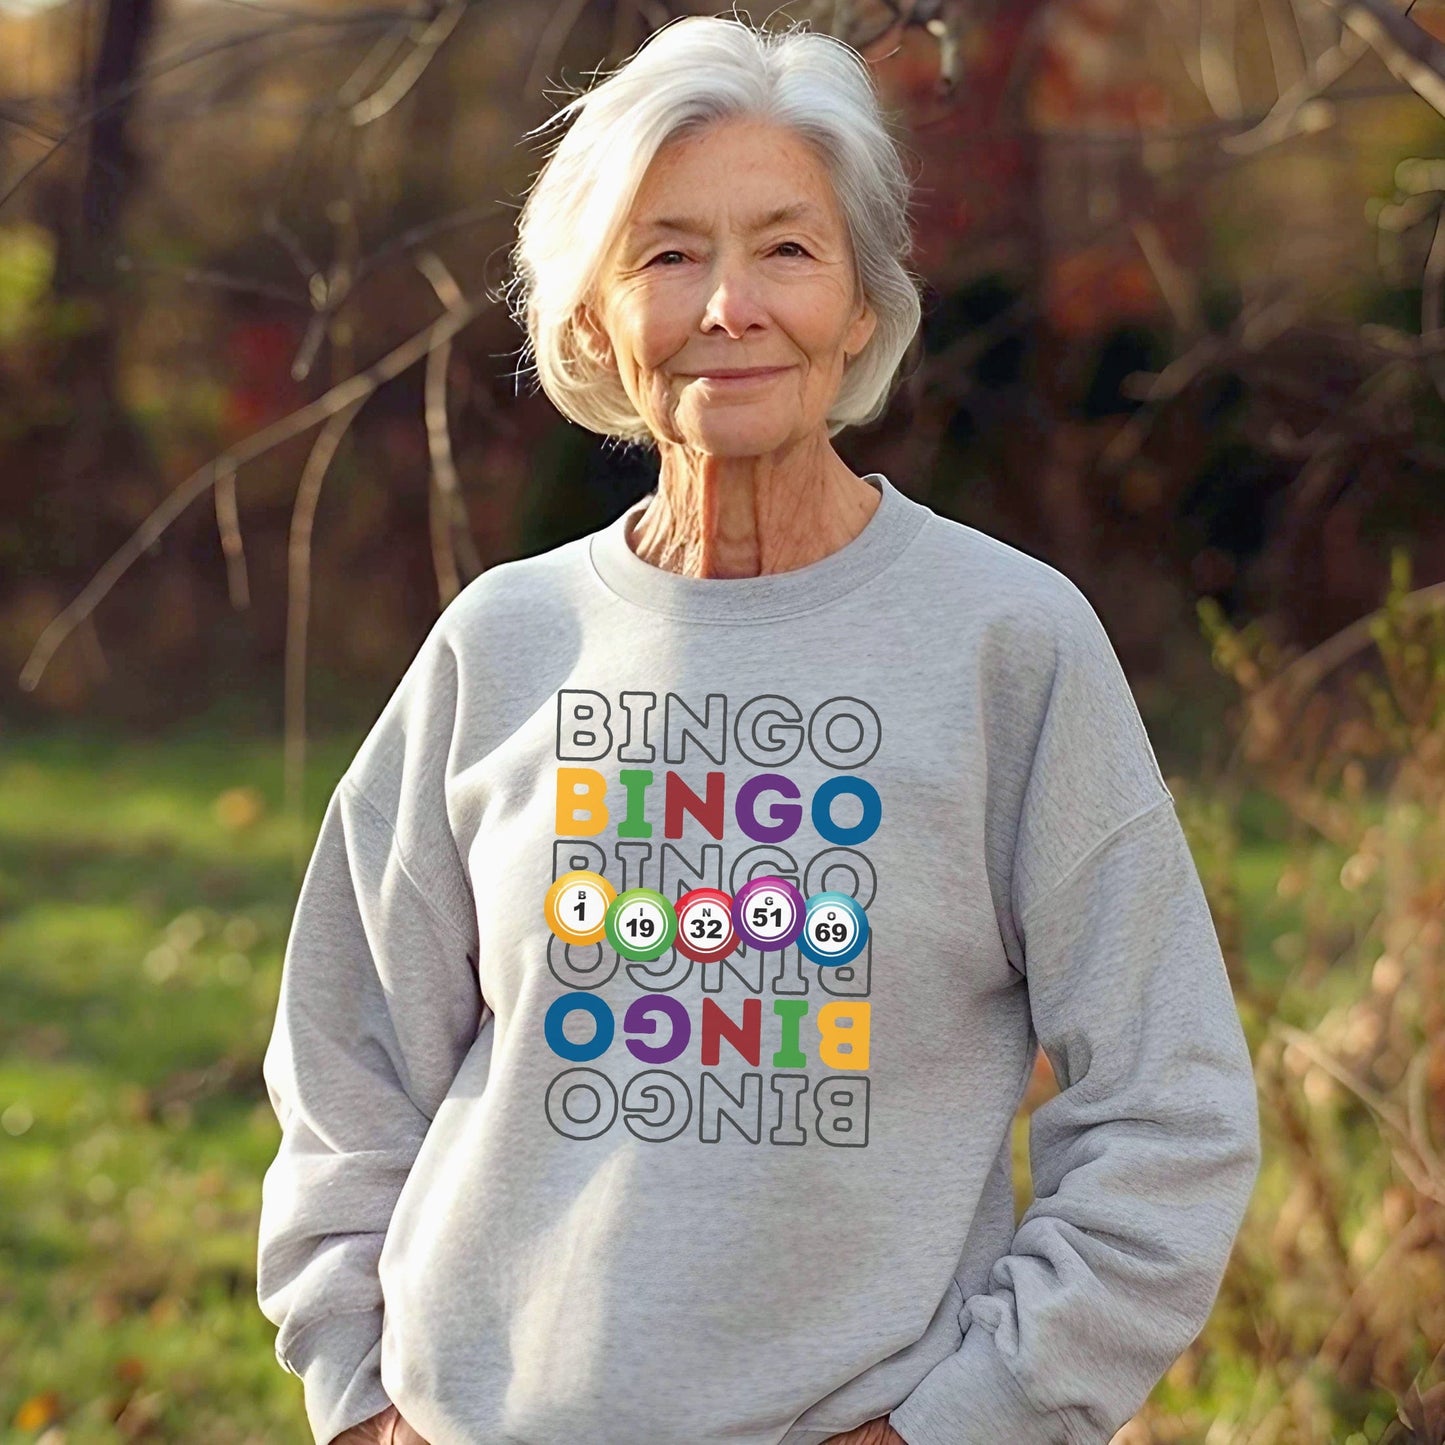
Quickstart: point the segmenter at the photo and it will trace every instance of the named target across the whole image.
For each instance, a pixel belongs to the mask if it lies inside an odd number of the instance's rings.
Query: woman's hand
[[[422,1436],[402,1417],[394,1404],[389,1404],[382,1412],[347,1430],[333,1440],[332,1445],[429,1445]],[[823,1445],[907,1445],[906,1441],[889,1425],[886,1416],[881,1416],[844,1433],[829,1437]]]
[[[402,1416],[394,1403],[389,1405],[380,1413],[346,1430],[332,1441],[330,1445],[429,1445],[424,1439]]]
[[[822,1445],[907,1445],[907,1441],[890,1426],[886,1415],[866,1422],[847,1432],[829,1437]]]
[[[394,1404],[389,1404],[382,1412],[347,1430],[333,1440],[330,1445],[429,1445],[422,1436],[402,1417]],[[888,1424],[887,1416],[880,1416],[844,1433],[829,1437],[823,1445],[907,1445],[906,1441]]]

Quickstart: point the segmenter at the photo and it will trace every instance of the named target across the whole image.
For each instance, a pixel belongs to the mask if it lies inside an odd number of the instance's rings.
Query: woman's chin
[[[713,455],[735,457],[760,455],[777,451],[795,435],[795,429],[779,419],[763,416],[747,417],[739,407],[730,416],[728,407],[702,410],[682,422],[679,429],[685,445],[692,449]]]

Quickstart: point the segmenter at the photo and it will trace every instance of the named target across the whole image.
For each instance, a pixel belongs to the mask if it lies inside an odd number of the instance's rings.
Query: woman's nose
[[[755,280],[746,261],[719,260],[712,274],[711,286],[702,320],[702,329],[707,332],[719,326],[732,336],[741,336],[749,327],[766,319]]]

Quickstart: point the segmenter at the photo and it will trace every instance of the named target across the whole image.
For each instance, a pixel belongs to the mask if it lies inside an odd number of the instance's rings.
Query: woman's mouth
[[[712,385],[728,387],[744,385],[780,375],[789,368],[783,367],[750,369],[741,371],[725,371],[699,374],[695,379]]]

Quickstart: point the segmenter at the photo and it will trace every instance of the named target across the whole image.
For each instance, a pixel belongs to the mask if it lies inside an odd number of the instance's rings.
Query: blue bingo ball
[[[866,946],[870,931],[867,913],[854,897],[840,892],[828,891],[814,894],[807,898],[803,927],[797,939],[798,946],[805,957],[821,966],[839,966],[849,963],[859,955]]]

